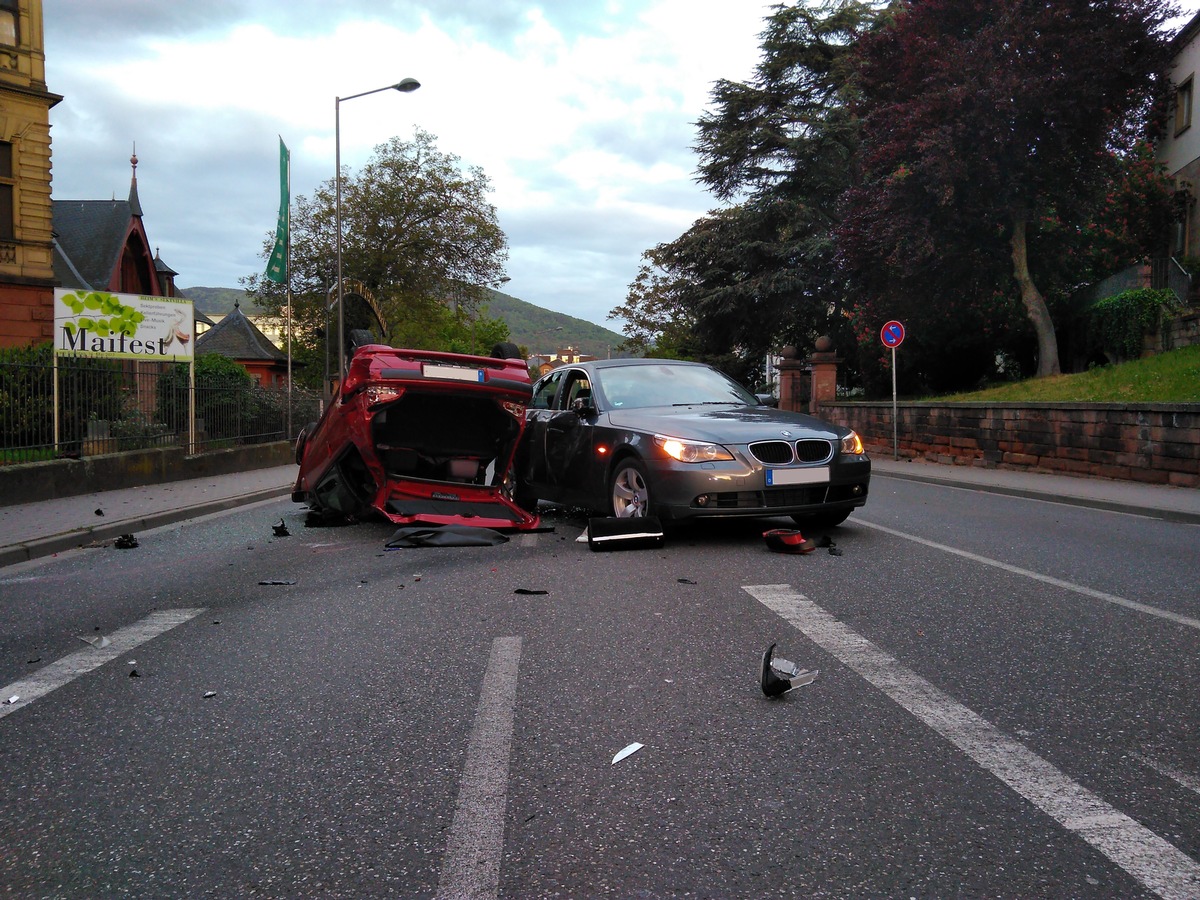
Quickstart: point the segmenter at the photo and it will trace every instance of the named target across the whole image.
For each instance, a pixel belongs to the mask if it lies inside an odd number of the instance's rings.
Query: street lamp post
[[[338,324],[338,338],[339,382],[345,379],[345,352],[344,315],[342,272],[341,184],[340,147],[340,102],[388,90],[395,90],[405,93],[413,92],[422,85],[414,78],[405,78],[395,84],[345,97],[335,97],[335,212]]]

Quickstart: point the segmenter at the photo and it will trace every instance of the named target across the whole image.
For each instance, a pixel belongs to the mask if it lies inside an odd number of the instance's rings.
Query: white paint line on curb
[[[1169,900],[1192,900],[1200,895],[1200,865],[1165,840],[1109,804],[1024,746],[905,666],[788,585],[743,586],[744,590],[963,752],[1006,785],[1117,864],[1148,889]]]
[[[31,676],[12,683],[0,689],[0,700],[15,696],[20,697],[16,702],[0,704],[0,719],[89,672],[127,653],[148,641],[188,621],[203,612],[204,608],[157,611],[140,621],[106,636],[109,642],[102,648],[89,648],[74,652],[44,667]]]
[[[1009,564],[987,557],[922,538],[888,527],[855,518],[854,523],[938,550],[1085,596],[1171,621],[1200,630],[1200,620],[1170,611],[1089,588]]]
[[[437,896],[446,900],[493,900],[499,893],[499,873],[503,847],[510,751],[514,722],[521,641],[520,637],[503,637],[493,641],[468,749],[467,757],[439,878]]]

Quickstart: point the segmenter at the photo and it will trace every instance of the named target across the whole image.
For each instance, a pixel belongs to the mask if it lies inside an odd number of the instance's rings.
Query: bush
[[[48,342],[38,346],[0,349],[0,420],[5,432],[5,443],[9,446],[34,446],[52,443],[54,433],[53,404],[48,402],[53,390],[54,361],[52,344]],[[60,447],[71,453],[82,439],[87,419],[118,419],[125,407],[123,370],[120,362],[91,357],[60,357],[58,362],[59,402],[61,433]]]
[[[1164,309],[1172,311],[1180,305],[1173,291],[1142,288],[1127,291],[1097,301],[1089,310],[1089,329],[1092,341],[1112,362],[1136,359],[1141,356],[1146,334],[1158,326]]]
[[[196,407],[195,413],[198,420],[204,420],[208,435],[215,437],[238,437],[242,432],[241,423],[245,395],[254,382],[245,368],[234,361],[219,354],[210,353],[198,355],[195,360]],[[159,379],[158,416],[177,433],[185,433],[188,428],[188,365],[180,363]]]

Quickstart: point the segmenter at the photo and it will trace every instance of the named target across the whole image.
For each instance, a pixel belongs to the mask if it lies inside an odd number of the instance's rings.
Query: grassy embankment
[[[1155,403],[1200,402],[1200,346],[1191,346],[1126,363],[1093,369],[1086,372],[1004,384],[978,391],[926,399],[943,401],[1042,402],[1088,402]]]

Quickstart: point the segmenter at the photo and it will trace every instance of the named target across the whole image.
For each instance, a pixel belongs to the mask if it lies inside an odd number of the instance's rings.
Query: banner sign
[[[83,290],[56,289],[54,293],[55,353],[61,355],[185,362],[192,361],[194,354],[194,315],[192,301],[182,298],[166,298]]]
[[[280,202],[275,241],[265,275],[268,280],[279,283],[287,282],[290,212],[290,152],[280,137]]]

